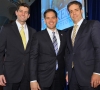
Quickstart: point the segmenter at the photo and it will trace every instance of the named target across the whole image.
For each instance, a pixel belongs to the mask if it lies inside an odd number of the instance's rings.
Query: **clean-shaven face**
[[[48,28],[52,30],[55,30],[58,18],[57,20],[57,18],[54,12],[50,11],[51,12],[47,12],[45,16],[45,22]]]
[[[15,13],[17,17],[17,20],[21,23],[25,23],[28,18],[29,18],[30,14],[29,13],[29,9],[27,7],[21,6],[19,8]]]
[[[77,4],[74,4],[70,6],[69,9],[70,16],[75,24],[77,24],[82,18],[82,10],[80,8]]]

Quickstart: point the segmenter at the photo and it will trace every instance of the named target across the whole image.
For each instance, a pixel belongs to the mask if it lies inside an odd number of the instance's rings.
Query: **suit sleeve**
[[[30,53],[30,81],[37,80],[37,69],[38,55],[38,41],[36,36],[37,35],[33,36],[32,41]]]
[[[7,38],[6,40],[7,34],[6,30],[7,31],[6,29],[8,28],[3,27],[0,33],[0,75],[4,74],[3,73],[3,68],[4,56],[6,48],[6,42]]]
[[[94,47],[95,53],[95,63],[94,72],[96,73],[100,73],[100,22],[96,21],[95,21],[92,28],[91,34],[92,42]]]

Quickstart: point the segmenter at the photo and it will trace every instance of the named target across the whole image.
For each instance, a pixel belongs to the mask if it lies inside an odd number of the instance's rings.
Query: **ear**
[[[58,19],[57,17],[57,21],[58,23]]]
[[[44,22],[46,25],[46,21],[44,17]]]
[[[30,15],[30,13],[28,16],[29,19]]]
[[[15,12],[16,16],[17,14],[17,9]]]
[[[81,12],[83,15],[83,10],[81,8]]]

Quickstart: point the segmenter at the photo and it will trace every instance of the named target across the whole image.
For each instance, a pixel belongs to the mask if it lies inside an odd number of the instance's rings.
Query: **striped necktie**
[[[58,52],[58,46],[57,39],[55,35],[55,32],[51,32],[53,33],[53,45],[55,50],[56,56]],[[56,71],[58,68],[58,61],[56,59]]]

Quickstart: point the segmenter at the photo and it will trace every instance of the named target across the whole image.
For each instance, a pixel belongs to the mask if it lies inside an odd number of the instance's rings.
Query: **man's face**
[[[52,30],[54,30],[56,27],[57,19],[58,21],[57,17],[56,17],[54,12],[50,11],[51,12],[47,12],[45,16],[45,22],[48,28]]]
[[[82,18],[82,10],[80,10],[80,7],[78,5],[74,4],[70,6],[69,9],[70,16],[75,24],[77,24]]]
[[[30,14],[29,13],[29,9],[27,7],[21,6],[20,6],[18,11],[15,12],[16,16],[17,16],[17,20],[21,23],[25,23],[28,18],[29,18]]]

